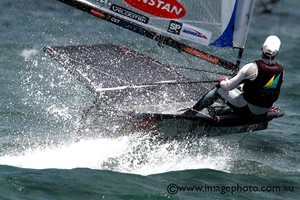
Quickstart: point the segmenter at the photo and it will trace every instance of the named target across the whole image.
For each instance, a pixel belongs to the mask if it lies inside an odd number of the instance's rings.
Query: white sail
[[[236,12],[236,16],[234,28],[233,43],[233,47],[244,48],[250,24],[254,6],[255,0],[238,0],[237,8]]]
[[[184,40],[192,43],[222,47],[233,47],[244,48],[246,38],[254,5],[255,0],[97,0],[91,1],[88,2],[94,3],[105,11],[144,27],[169,36],[177,40]]]

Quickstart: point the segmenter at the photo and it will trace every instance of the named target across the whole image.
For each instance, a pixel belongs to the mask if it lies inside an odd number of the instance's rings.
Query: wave
[[[54,168],[65,169],[82,168],[86,168],[104,170],[111,170],[121,172],[145,175],[190,169],[199,169],[208,168],[223,171],[228,171],[230,162],[234,153],[233,148],[221,143],[217,138],[205,138],[180,141],[175,140],[171,141],[160,141],[152,138],[152,136],[141,133],[137,133],[132,135],[113,138],[83,139],[66,145],[56,146],[49,146],[44,148],[28,149],[17,155],[5,155],[0,158],[0,164],[20,167],[25,168],[43,169]]]

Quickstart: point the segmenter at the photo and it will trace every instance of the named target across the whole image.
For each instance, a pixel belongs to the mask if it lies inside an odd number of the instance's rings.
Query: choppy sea
[[[242,64],[255,60],[260,53],[260,46],[269,34],[276,34],[282,39],[282,47],[278,60],[285,68],[285,78],[280,98],[276,104],[287,112],[285,116],[272,121],[267,130],[252,133],[242,140],[246,133],[219,137],[169,141],[162,143],[155,143],[146,134],[137,133],[111,138],[101,137],[96,134],[76,141],[76,135],[82,111],[90,105],[94,97],[85,87],[42,51],[43,46],[110,43],[119,43],[135,49],[150,51],[154,45],[148,39],[140,39],[128,31],[117,28],[56,1],[31,0],[23,1],[1,0],[0,5],[0,171],[0,199],[218,199],[299,199],[300,193],[300,71],[300,27],[299,0],[282,0],[273,10],[272,14],[261,14],[259,6],[255,8],[255,12],[250,29]]]

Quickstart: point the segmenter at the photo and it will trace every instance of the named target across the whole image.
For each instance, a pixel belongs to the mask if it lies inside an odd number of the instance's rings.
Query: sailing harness
[[[253,105],[266,108],[270,108],[277,99],[278,99],[283,78],[283,68],[280,64],[276,63],[266,63],[261,60],[254,61],[256,62],[258,68],[258,72],[257,77],[253,81],[249,80],[245,80],[243,88],[244,93],[244,97],[246,101]]]

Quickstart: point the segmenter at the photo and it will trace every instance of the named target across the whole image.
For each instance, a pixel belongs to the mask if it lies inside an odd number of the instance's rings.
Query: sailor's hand
[[[220,77],[218,81],[219,81],[220,84],[222,81],[225,81],[229,79],[225,76],[222,77]]]

